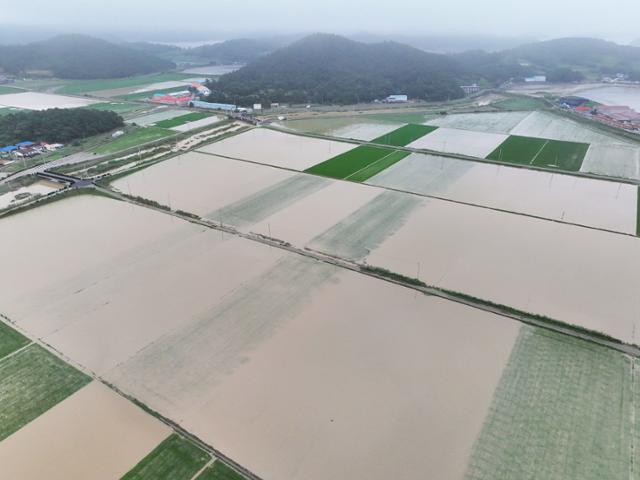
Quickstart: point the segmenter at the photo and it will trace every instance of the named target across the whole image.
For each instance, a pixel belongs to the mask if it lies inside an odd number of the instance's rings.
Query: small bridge
[[[83,188],[88,186],[93,183],[91,180],[67,175],[45,170],[45,171],[37,173],[37,176],[43,179],[60,183],[64,183],[68,185],[72,188]]]

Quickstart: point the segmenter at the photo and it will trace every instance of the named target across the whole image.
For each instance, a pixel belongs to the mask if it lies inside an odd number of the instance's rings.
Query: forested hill
[[[295,103],[308,102],[345,104],[371,101],[396,93],[402,93],[414,98],[438,101],[462,97],[463,93],[459,85],[470,78],[458,62],[447,56],[427,53],[412,47],[393,42],[366,44],[333,35],[315,34],[263,57],[237,71],[223,76],[218,81],[210,84],[213,93],[210,100],[237,103],[245,105],[261,102],[286,102]]]
[[[76,109],[52,109],[41,111],[20,112],[3,116],[0,116],[0,146],[13,144],[20,141],[43,141],[61,143],[66,143],[70,141],[91,136],[109,131],[124,125],[123,119],[115,113],[110,111],[103,111],[81,108]]]
[[[0,46],[0,68],[6,72],[18,75],[31,71],[50,72],[54,77],[73,79],[117,78],[169,70],[176,66],[172,63],[143,52],[95,38],[78,35],[64,35],[47,40],[24,45],[16,45]]]
[[[565,80],[579,80],[586,76],[591,76],[595,77],[620,73],[626,73],[640,80],[640,48],[592,38],[563,38],[553,40],[528,44],[501,53],[502,59],[523,62],[528,62],[538,68],[539,72],[547,74],[551,81],[555,81],[554,74],[563,72],[572,71],[579,74]],[[557,81],[564,81],[560,77]]]
[[[188,51],[190,55],[210,61],[221,63],[249,63],[285,45],[287,43],[280,39],[234,39],[219,43],[205,45],[193,48]]]

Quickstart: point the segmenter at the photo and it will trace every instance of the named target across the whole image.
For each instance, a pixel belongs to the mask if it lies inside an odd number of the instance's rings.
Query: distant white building
[[[544,75],[536,75],[534,76],[525,78],[525,82],[528,83],[544,83],[547,81],[547,77]]]
[[[464,85],[459,87],[464,91],[465,95],[469,95],[474,94],[480,92],[481,88],[480,86],[474,83],[475,84],[469,85]]]
[[[262,104],[260,103],[257,103],[253,104],[253,110],[256,111],[261,111],[262,109]]]
[[[120,130],[119,130],[115,132],[111,135],[112,137],[113,138],[117,138],[123,135],[124,135],[124,131]]]
[[[408,101],[408,96],[406,95],[400,95],[396,94],[394,95],[390,95],[384,100],[389,103],[404,103]]]

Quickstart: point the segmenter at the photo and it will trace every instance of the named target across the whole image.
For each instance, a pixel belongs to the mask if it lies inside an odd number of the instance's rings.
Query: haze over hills
[[[169,70],[175,67],[173,63],[143,52],[95,38],[81,35],[62,35],[43,41],[36,42],[26,45],[16,45],[0,46],[0,68],[6,72],[17,75],[24,74],[30,71],[49,72],[55,77],[69,79],[84,79],[115,78]]]

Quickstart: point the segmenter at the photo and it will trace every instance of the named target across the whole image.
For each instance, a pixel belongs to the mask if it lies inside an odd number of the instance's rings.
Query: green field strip
[[[394,150],[386,148],[362,145],[337,156],[313,166],[306,170],[305,172],[324,176],[332,178],[343,179],[352,175],[370,165],[394,153]]]
[[[176,434],[172,434],[159,445],[131,470],[123,476],[121,480],[190,480],[209,462],[211,457],[205,452],[191,442]]]
[[[55,92],[62,94],[77,94],[107,90],[115,90],[115,89],[141,86],[170,81],[180,81],[189,78],[193,78],[198,76],[180,73],[163,73],[161,74],[143,75],[139,76],[113,79],[105,79],[77,80],[59,81],[63,85]]]
[[[465,480],[558,479],[600,480],[629,478],[634,437],[633,421],[635,414],[632,360],[619,352],[568,336],[533,327],[524,326],[521,330],[497,388],[481,432],[475,443]]]
[[[400,151],[396,151],[391,154],[365,167],[346,178],[346,179],[357,182],[363,182],[383,171],[411,154],[411,152]]]
[[[9,86],[1,85],[0,86],[0,95],[6,94],[10,94],[21,93],[26,92],[26,90]]]
[[[382,144],[392,146],[405,146],[426,135],[438,129],[438,127],[434,126],[415,124],[408,124],[393,131],[379,137],[371,141],[371,143]]]
[[[215,460],[212,465],[208,467],[198,476],[196,480],[246,480],[246,478],[231,468],[220,461]]]
[[[584,143],[549,140],[534,160],[533,165],[544,167],[558,168],[564,171],[576,172],[580,171],[581,166],[589,148],[589,144]]]
[[[501,161],[525,165],[529,165],[539,153],[542,149],[547,141],[546,139],[519,136],[511,135],[490,154],[486,158],[492,160]]]
[[[180,116],[165,120],[155,123],[155,127],[166,128],[171,128],[183,125],[187,123],[197,121],[209,117],[213,114],[202,112],[193,112],[185,115]]]
[[[0,360],[10,354],[29,344],[30,340],[19,333],[15,330],[4,323],[0,322]]]
[[[487,159],[523,165],[530,165],[549,168],[556,168],[560,170],[575,172],[579,171],[590,145],[585,143],[562,141],[511,135],[505,141],[486,157]]]
[[[125,134],[102,145],[94,149],[93,152],[97,154],[106,154],[118,152],[130,148],[167,137],[176,134],[174,132],[157,127],[144,127]]]
[[[0,362],[0,441],[7,437],[57,404],[90,382],[91,378],[67,364],[38,345],[32,345]]]
[[[125,94],[113,97],[120,100],[138,101],[153,97],[156,93],[169,94],[188,90],[188,84],[183,86],[173,87],[164,89],[152,90],[142,92]]]

